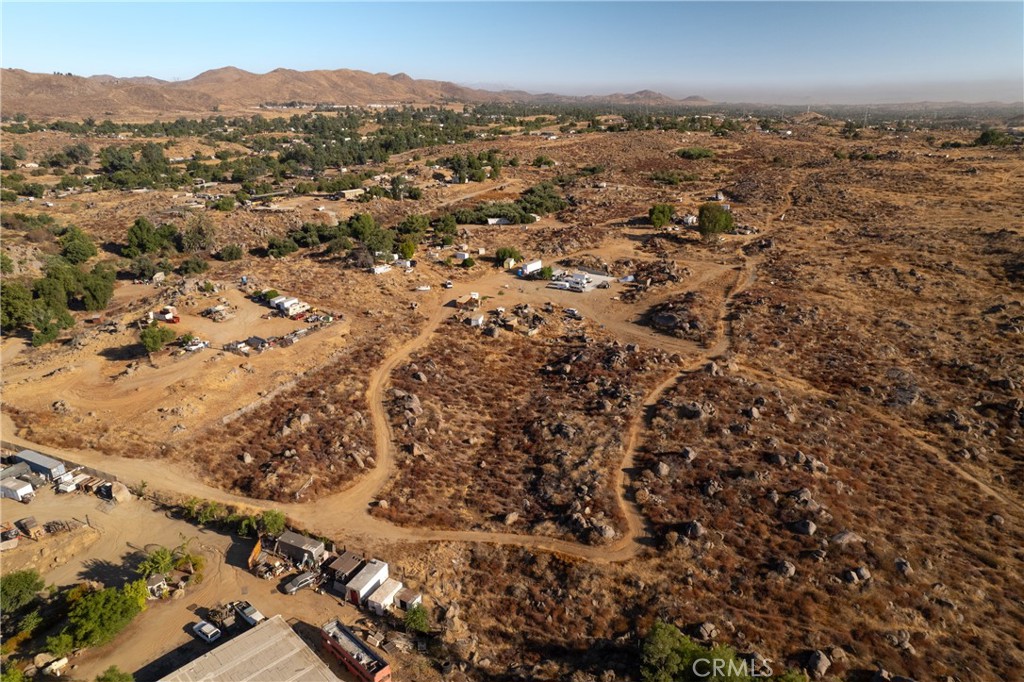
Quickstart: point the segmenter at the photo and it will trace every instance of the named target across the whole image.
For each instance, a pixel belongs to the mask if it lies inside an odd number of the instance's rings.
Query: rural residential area
[[[1024,11],[1018,3],[895,3],[877,8],[893,20],[875,38],[900,87],[851,59],[826,87],[814,78],[855,46],[794,47],[760,37],[774,25],[783,37],[815,26],[849,35],[872,22],[856,3],[432,3],[4,4],[0,110],[0,660],[3,680],[137,681],[563,682],[997,682],[1024,676],[1024,51]],[[489,30],[534,30],[538,54],[461,53],[418,55],[413,37]],[[643,57],[644,25],[668,36],[699,19],[733,27],[736,54],[696,69],[702,37]],[[915,17],[947,26],[1001,25],[985,46],[945,55],[923,39],[900,40],[896,20]],[[61,35],[113,20],[126,42],[79,58]],[[390,49],[364,37],[313,47],[334,19],[391,33]],[[251,39],[277,26],[281,44],[205,40],[227,16]],[[55,8],[53,55],[36,54],[29,33]],[[592,33],[548,40],[583,11]],[[962,74],[937,89],[945,59]],[[201,8],[209,25],[180,38]],[[782,63],[806,64],[770,87]]]

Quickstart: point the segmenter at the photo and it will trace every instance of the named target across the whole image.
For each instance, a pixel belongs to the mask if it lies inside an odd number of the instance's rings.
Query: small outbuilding
[[[16,460],[26,463],[32,471],[46,477],[48,480],[53,480],[64,474],[66,470],[65,464],[60,461],[32,450],[23,450],[15,455]]]
[[[319,567],[326,550],[323,542],[302,535],[286,529],[274,542],[273,554],[287,558],[300,567]]]
[[[19,478],[32,472],[28,464],[24,462],[18,462],[4,468],[0,474],[0,479]]]
[[[34,489],[30,483],[14,478],[9,478],[0,482],[0,491],[2,491],[2,497],[12,499],[19,502],[28,502],[34,496]]]
[[[410,588],[407,587],[400,590],[395,596],[395,603],[399,608],[407,611],[414,606],[422,603],[422,594]]]
[[[372,611],[378,615],[382,615],[393,606],[397,594],[403,587],[403,583],[393,578],[388,578],[367,598],[367,605]]]

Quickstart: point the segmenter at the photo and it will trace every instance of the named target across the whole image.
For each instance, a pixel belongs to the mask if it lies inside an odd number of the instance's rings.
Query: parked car
[[[203,620],[193,626],[193,630],[196,635],[204,641],[208,643],[212,643],[221,637],[221,631],[212,624],[204,620]]]
[[[305,572],[300,574],[287,583],[284,588],[285,594],[293,594],[300,590],[313,585],[317,579],[317,574],[310,572]]]
[[[240,601],[235,603],[234,607],[239,617],[253,627],[267,618],[248,601]]]

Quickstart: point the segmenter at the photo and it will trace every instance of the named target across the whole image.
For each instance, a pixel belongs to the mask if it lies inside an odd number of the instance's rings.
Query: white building
[[[30,483],[13,478],[3,480],[0,484],[0,492],[2,492],[2,497],[12,499],[19,502],[25,501],[25,499],[33,496],[33,488]]]
[[[389,573],[389,568],[387,563],[376,559],[372,559],[345,585],[346,599],[354,604],[359,605],[388,579]]]
[[[367,605],[376,615],[381,615],[393,605],[397,594],[403,587],[403,583],[393,578],[388,578],[371,594],[367,600]]]

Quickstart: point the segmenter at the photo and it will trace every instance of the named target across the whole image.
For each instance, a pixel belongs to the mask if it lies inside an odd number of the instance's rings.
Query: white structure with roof
[[[346,585],[346,599],[356,605],[363,603],[389,576],[389,568],[387,563],[377,559],[371,559]]]
[[[381,586],[371,594],[367,600],[367,605],[376,615],[381,615],[393,605],[397,594],[403,587],[403,583],[393,578],[389,578],[381,584]]]
[[[339,678],[291,628],[280,614],[269,619],[229,640],[219,644],[207,653],[163,678],[161,682],[221,682],[229,680],[235,682],[336,682]]]

